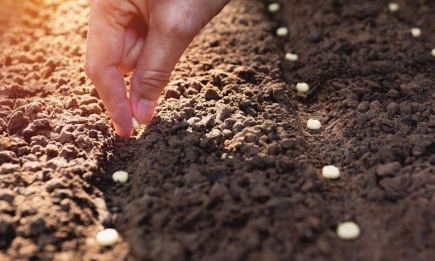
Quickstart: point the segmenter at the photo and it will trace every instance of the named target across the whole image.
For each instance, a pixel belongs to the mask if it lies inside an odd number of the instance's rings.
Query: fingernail
[[[148,124],[151,120],[152,119],[157,102],[155,101],[151,101],[143,99],[140,99],[137,105],[136,115],[135,116],[139,123],[144,124]]]

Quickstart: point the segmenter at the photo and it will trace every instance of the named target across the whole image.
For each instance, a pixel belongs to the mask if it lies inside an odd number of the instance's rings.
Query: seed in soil
[[[307,128],[311,130],[317,130],[321,128],[321,124],[319,120],[313,119],[309,119],[307,122]]]
[[[324,178],[331,179],[336,179],[340,177],[340,170],[336,167],[332,165],[327,165],[329,166],[324,166],[322,170],[322,175]]]
[[[434,58],[435,56],[435,47],[433,50],[432,48],[431,54]]]
[[[415,38],[420,36],[421,34],[421,30],[418,28],[411,28],[410,30],[413,37],[415,37]]]
[[[113,173],[112,178],[115,182],[118,182],[123,183],[127,182],[128,178],[128,173],[124,171],[117,171]]]
[[[399,9],[399,5],[396,3],[389,3],[388,6],[390,12],[397,12]]]
[[[296,88],[299,92],[303,92],[304,93],[309,91],[309,85],[306,83],[297,83]]]
[[[298,59],[298,55],[296,54],[290,53],[286,53],[285,58],[286,60],[293,61],[297,61]]]
[[[268,5],[268,11],[272,13],[275,13],[279,11],[280,9],[280,4],[278,3],[272,3]]]
[[[141,127],[141,126],[138,122],[135,117],[132,117],[132,122],[134,129],[140,129]]]
[[[349,221],[350,222],[345,222],[337,226],[337,234],[340,239],[345,240],[350,240],[358,238],[361,232],[359,227],[356,223]]]
[[[97,243],[102,246],[109,246],[113,245],[117,242],[119,238],[119,234],[118,233],[115,229],[109,228],[110,229],[106,229],[99,232],[96,237]]]
[[[284,37],[288,35],[288,29],[285,27],[282,27],[278,28],[276,32],[277,36]]]

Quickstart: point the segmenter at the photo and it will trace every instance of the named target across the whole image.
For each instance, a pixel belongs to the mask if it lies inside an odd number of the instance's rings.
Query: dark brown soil
[[[4,0],[0,14],[0,260],[226,260],[272,260],[432,260],[435,254],[435,59],[429,53],[435,46],[435,3],[431,1],[399,1],[401,11],[393,14],[388,11],[387,1],[311,1],[283,0],[278,14],[268,14],[266,1],[233,0],[198,36],[181,59],[161,99],[155,116],[150,124],[125,141],[117,138],[95,89],[83,71],[88,8],[86,0]],[[335,234],[337,225],[346,221],[355,221],[363,231],[357,240],[341,241]],[[112,247],[99,247],[95,240],[96,232],[111,226],[121,234],[122,240]],[[321,175],[321,168],[329,163],[339,167],[343,175],[337,180],[326,180]],[[129,180],[125,185],[115,184],[110,177],[116,169],[130,172]],[[308,131],[305,126],[309,118],[319,119],[324,126],[318,131]],[[295,86],[299,81],[307,82],[312,89],[306,94],[296,93]],[[289,27],[289,36],[277,38],[274,31],[281,26]],[[297,63],[283,60],[285,52],[296,52],[299,56]],[[412,38],[410,27],[421,27],[423,34],[418,38]]]

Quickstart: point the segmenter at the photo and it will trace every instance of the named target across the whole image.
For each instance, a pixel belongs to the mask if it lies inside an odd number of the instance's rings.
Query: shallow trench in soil
[[[435,58],[429,54],[435,46],[435,4],[430,1],[399,1],[400,9],[397,13],[389,13],[386,1],[279,1],[282,10],[272,14],[267,12],[268,1],[233,0],[201,33],[188,48],[173,72],[171,81],[163,93],[153,120],[127,140],[116,137],[97,93],[82,69],[86,34],[88,9],[86,1],[29,0],[22,3],[6,1],[0,20],[1,46],[0,109],[0,260],[430,260],[435,254],[435,141],[434,130]],[[99,247],[95,241],[96,232],[104,228],[115,228],[122,238],[114,247]],[[351,220],[360,226],[361,234],[356,240],[344,241],[336,236],[337,225]],[[321,170],[324,165],[336,165],[342,173],[338,180],[329,180],[322,177]],[[130,174],[127,184],[116,184],[110,176],[116,170],[125,170]],[[319,119],[323,127],[316,131],[305,128],[309,118]],[[309,93],[298,93],[295,88],[297,82],[307,82],[310,87]],[[299,54],[298,61],[286,61],[283,56],[288,52]],[[410,27],[421,27],[423,35],[413,39]],[[276,28],[287,27],[289,35],[277,38]]]
[[[269,115],[267,105],[256,115],[271,121],[275,129],[267,134],[266,144],[261,143],[262,134],[255,133],[261,142],[252,142],[250,127],[236,133],[234,138],[211,152],[204,151],[207,158],[198,160],[199,170],[170,168],[171,175],[178,171],[184,174],[183,186],[169,185],[169,192],[165,191],[166,180],[160,177],[152,182],[166,192],[152,190],[143,196],[145,185],[136,185],[126,198],[139,196],[138,201],[127,199],[133,207],[130,214],[123,214],[121,222],[130,223],[138,212],[142,213],[140,231],[137,225],[122,224],[134,240],[144,236],[152,240],[165,240],[168,244],[188,241],[192,237],[205,243],[198,247],[206,253],[197,253],[197,249],[184,251],[186,258],[199,258],[270,259],[282,257],[305,258],[312,255],[317,258],[332,255],[332,259],[353,258],[365,260],[396,258],[385,249],[394,248],[398,259],[413,253],[407,245],[416,240],[413,234],[429,234],[426,205],[420,195],[429,195],[431,190],[413,179],[423,175],[427,181],[432,180],[433,168],[426,158],[432,153],[433,135],[429,125],[406,122],[418,109],[407,115],[405,107],[424,103],[432,108],[432,99],[423,99],[417,95],[430,96],[433,92],[433,61],[429,56],[429,48],[419,41],[408,54],[408,61],[394,55],[397,50],[405,50],[415,43],[409,33],[409,28],[415,20],[411,14],[396,17],[387,13],[385,4],[344,4],[337,1],[325,6],[314,1],[309,3],[282,2],[284,9],[272,25],[273,32],[280,25],[290,26],[290,36],[284,40],[274,39],[279,57],[285,52],[296,51],[301,60],[283,64],[284,75],[280,75],[276,84],[283,84],[279,78],[287,80],[284,89],[273,89],[271,95],[280,106],[277,114]],[[171,150],[172,146],[179,147],[180,143],[168,139],[167,148],[148,151],[150,160],[133,157],[134,171],[143,173],[145,180],[154,165],[152,161],[166,162],[168,158],[178,158],[177,164],[183,165],[183,149]],[[338,223],[350,220],[355,221],[362,227],[363,237],[351,244],[342,242],[333,235]],[[332,163],[342,169],[343,175],[339,181],[327,181],[319,177],[320,168]],[[226,199],[196,199],[208,191],[210,198],[221,184],[236,203],[241,203],[242,209]],[[264,208],[264,204],[282,204],[284,194],[288,200],[302,196],[281,214]],[[285,238],[290,244],[281,250],[268,250],[267,241],[275,241],[279,232],[287,231]],[[308,118],[318,118],[324,125],[322,132],[310,132],[303,128]],[[197,181],[191,186],[203,192],[185,190],[187,177],[200,174],[210,176],[201,183]],[[306,95],[297,94],[293,89],[297,81],[307,81],[313,89]],[[302,178],[297,185],[286,183],[275,175],[288,173],[297,177],[299,171]],[[384,50],[388,38],[377,36],[392,30],[398,32],[399,42],[390,41],[390,50]],[[248,224],[266,216],[267,233],[263,234]],[[152,209],[182,205],[181,212],[163,210],[163,214],[147,213],[149,207],[145,204],[151,204]],[[218,213],[238,208],[233,227],[231,213],[221,221]],[[425,85],[429,88],[409,93],[406,84],[413,83],[417,86]],[[239,199],[238,186],[244,187],[251,202]],[[259,233],[258,242],[245,242],[243,232],[254,238]],[[426,115],[418,119],[429,120],[432,109],[422,109]],[[163,229],[153,230],[153,222],[164,222]],[[212,252],[226,245],[231,248],[226,253]],[[195,207],[188,206],[185,196],[195,198],[191,204],[201,204]],[[242,165],[243,172],[239,174],[233,167],[234,163]],[[252,153],[248,146],[251,142],[260,147]],[[140,249],[138,255],[149,256],[148,249]],[[423,261],[431,255],[429,251],[419,256]],[[410,13],[424,7],[411,5]],[[419,21],[424,26],[429,26],[427,18]],[[261,38],[250,37],[251,42],[261,42]],[[306,27],[315,30],[306,37]],[[223,227],[234,231],[217,232]],[[213,170],[227,165],[223,172]],[[196,130],[194,126],[186,129],[188,133]],[[234,155],[229,161],[226,157],[228,153]],[[234,185],[234,180],[239,179],[238,174],[243,178]],[[406,10],[411,4],[402,3]],[[185,231],[179,226],[186,226],[190,227]],[[284,189],[275,189],[276,183]],[[314,15],[315,21],[306,20]],[[162,233],[170,234],[160,239]],[[167,169],[159,166],[162,173]],[[367,18],[360,14],[365,11]]]

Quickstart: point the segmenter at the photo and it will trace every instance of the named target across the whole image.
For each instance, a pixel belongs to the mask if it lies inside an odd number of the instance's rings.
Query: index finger
[[[132,114],[129,100],[126,93],[126,87],[124,79],[121,73],[118,69],[118,65],[122,58],[124,46],[125,28],[123,24],[129,17],[120,15],[119,6],[113,6],[113,0],[107,0],[103,1],[95,0],[91,2],[90,8],[89,29],[86,51],[85,72],[94,84],[99,95],[105,105],[107,111],[114,124],[115,130],[121,137],[130,136],[133,130],[132,125]]]

